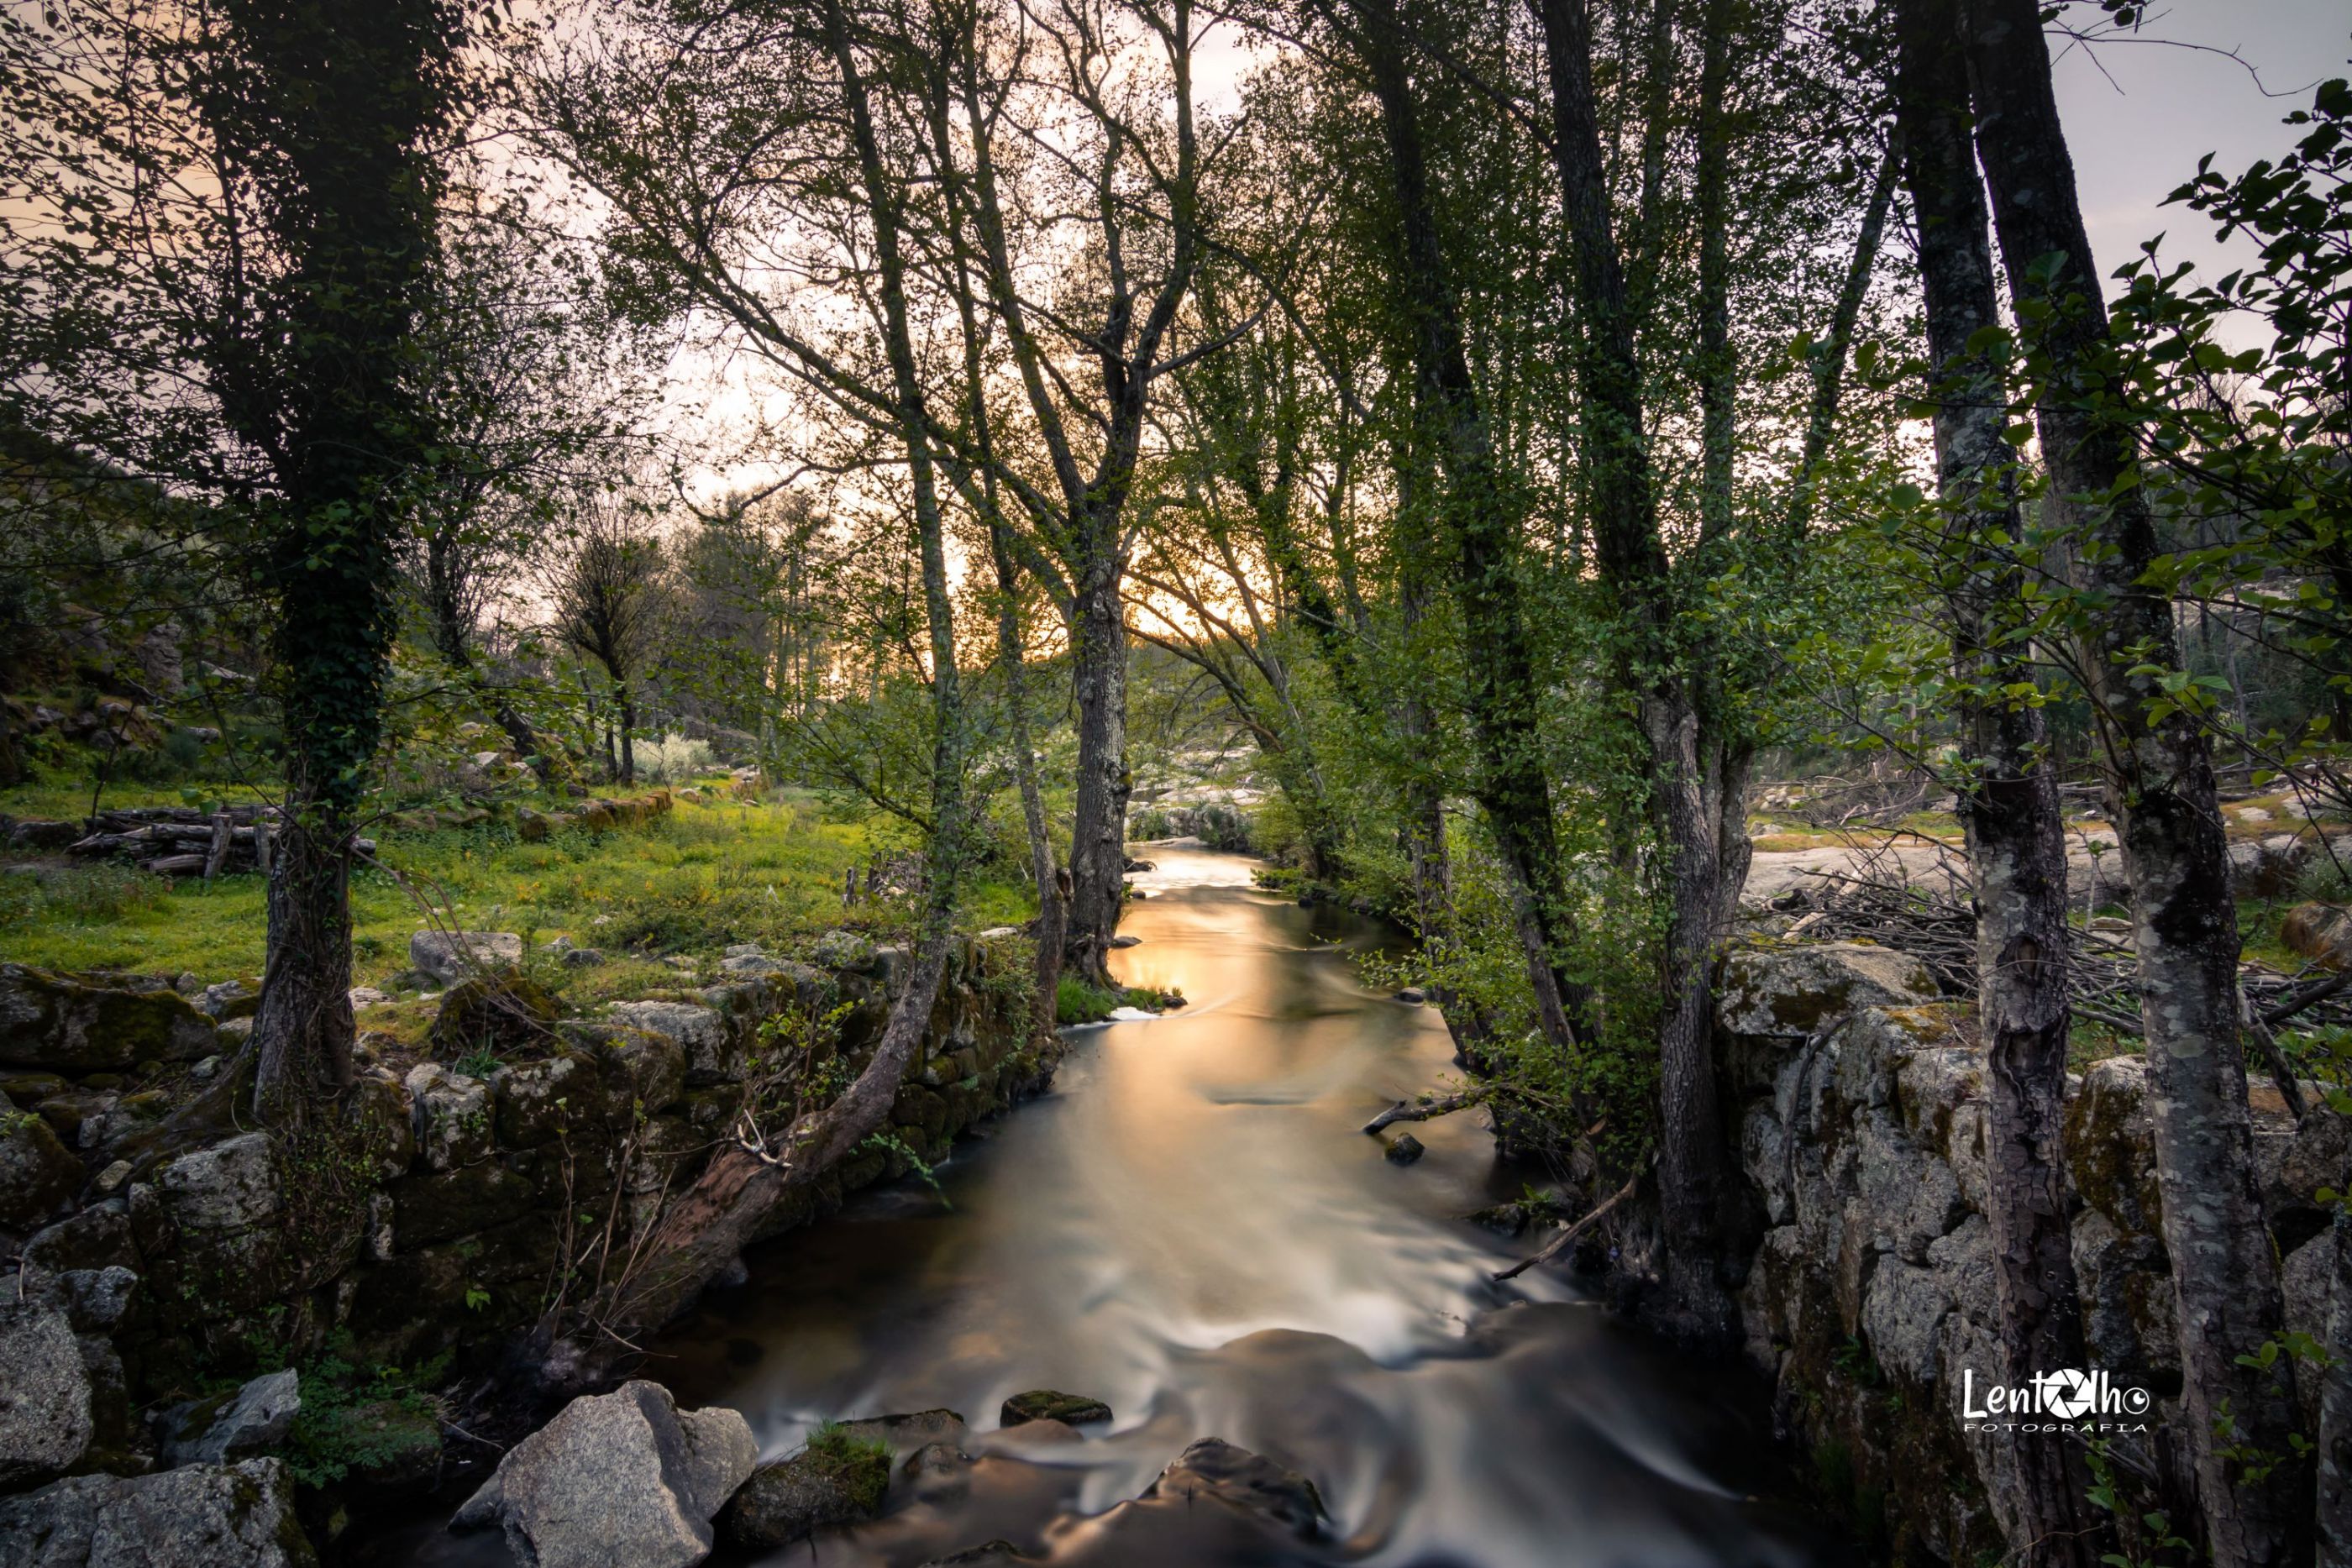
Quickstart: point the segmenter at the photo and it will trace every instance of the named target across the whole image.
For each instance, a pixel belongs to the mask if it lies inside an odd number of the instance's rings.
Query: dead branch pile
[[[1816,940],[1866,940],[1911,954],[1927,966],[1946,995],[1972,998],[1977,993],[1976,916],[1963,855],[1941,844],[1936,868],[1925,873],[1908,870],[1885,846],[1858,852],[1853,873],[1817,872],[1813,887],[1795,889],[1773,902],[1775,911],[1797,915],[1784,935]],[[2136,959],[2126,922],[2103,919],[2069,930],[2069,1005],[2075,1019],[2136,1035],[2141,1027]],[[2254,1019],[2265,1028],[2293,1021],[2297,1028],[2352,1023],[2352,988],[2340,977],[2313,969],[2289,975],[2250,962],[2241,967],[2242,985]]]

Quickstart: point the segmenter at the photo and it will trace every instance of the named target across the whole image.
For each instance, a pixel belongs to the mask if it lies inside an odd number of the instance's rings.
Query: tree
[[[636,727],[637,682],[655,644],[663,615],[665,549],[643,516],[624,500],[595,496],[583,502],[572,525],[572,552],[553,568],[546,581],[553,631],[562,642],[597,664],[605,677],[618,720],[618,751],[614,754],[612,727],[606,732],[607,774],[626,785],[635,780],[633,737]]]
[[[1895,11],[1898,36],[1897,105],[1906,182],[1916,217],[1941,502],[1948,510],[1937,561],[1951,615],[1950,653],[1964,768],[1956,791],[1977,909],[1979,1010],[1988,1064],[1988,1174],[2004,1380],[2017,1387],[2051,1368],[2083,1364],[2084,1341],[2062,1151],[2069,1031],[2065,834],[2031,645],[2039,614],[2023,591],[2030,580],[2014,454],[2004,439],[2006,388],[1996,344],[2000,329],[1984,201],[1970,140],[1967,67],[1958,44],[1957,0],[1902,0]],[[2084,1565],[2096,1562],[2105,1531],[2090,1499],[2092,1476],[2070,1437],[2020,1434],[2016,1521],[2005,1522],[2028,1564]]]
[[[412,380],[412,345],[432,256],[438,173],[430,145],[453,110],[465,17],[450,0],[401,0],[354,9],[314,0],[227,0],[198,100],[228,183],[229,228],[213,332],[199,346],[228,426],[263,465],[248,500],[264,521],[266,588],[277,607],[287,771],[285,824],[271,872],[267,956],[253,1037],[259,1061],[255,1103],[265,1121],[297,1121],[349,1082],[354,1027],[350,1003],[350,846],[381,731],[383,688],[396,618],[395,557],[425,464],[430,413]]]
[[[1720,1333],[1729,1308],[1716,1271],[1723,1225],[1722,1137],[1710,1052],[1711,963],[1720,910],[1722,854],[1718,835],[1729,795],[1744,799],[1744,779],[1726,779],[1721,737],[1704,708],[1697,653],[1681,648],[1674,570],[1662,538],[1647,449],[1642,382],[1622,258],[1614,237],[1592,88],[1591,25],[1585,0],[1544,0],[1540,13],[1551,91],[1553,147],[1580,310],[1576,368],[1589,414],[1585,450],[1598,564],[1629,622],[1626,681],[1637,698],[1649,761],[1650,809],[1670,868],[1672,915],[1662,977],[1667,1004],[1662,1032],[1660,1188],[1675,1306],[1702,1333]],[[1729,528],[1729,435],[1720,423],[1727,393],[1712,388],[1704,444],[1711,471],[1701,538]],[[1728,47],[1725,7],[1709,7],[1710,57]],[[1719,156],[1713,130],[1706,132],[1706,157]],[[1709,326],[1709,352],[1727,354]]]
[[[2080,662],[2099,724],[2107,791],[2130,886],[2165,1239],[2178,1294],[2186,1409],[2210,1556],[2223,1565],[2297,1562],[2308,1531],[2295,1501],[2305,1467],[2291,1458],[2292,1363],[2256,1359],[2283,1323],[2277,1268],[2254,1177],[2238,989],[2239,936],[2227,849],[2206,735],[2168,680],[2181,662],[2156,525],[2138,483],[2137,438],[2126,407],[2110,392],[2116,369],[2106,310],[2082,217],[2036,6],[2025,0],[1968,0],[1961,16],[1982,162],[2012,306],[2043,389],[2033,408],[2053,507],[2074,540]]]
[[[580,246],[551,237],[520,194],[497,195],[481,188],[479,172],[445,219],[420,324],[418,358],[429,380],[424,394],[435,409],[435,472],[427,501],[417,509],[411,565],[434,646],[459,679],[476,689],[519,752],[546,781],[569,766],[558,747],[541,739],[514,692],[496,678],[480,657],[481,618],[531,549],[552,532],[554,496],[594,485],[623,467],[643,444],[634,427],[644,388],[614,321],[597,304]]]

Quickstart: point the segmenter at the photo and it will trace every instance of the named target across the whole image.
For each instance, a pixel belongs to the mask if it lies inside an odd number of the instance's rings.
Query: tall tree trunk
[[[435,0],[388,0],[359,9],[230,0],[220,10],[220,72],[201,107],[226,153],[240,161],[251,180],[240,193],[283,269],[282,285],[240,299],[202,347],[229,423],[270,467],[268,581],[278,612],[274,641],[284,681],[287,817],[271,875],[263,990],[255,1022],[257,1113],[272,1124],[301,1122],[350,1082],[354,1022],[350,1004],[349,844],[382,734],[382,696],[395,625],[396,546],[430,435],[406,372],[432,246],[438,182],[425,143],[446,120],[463,16]]]
[[[1667,1243],[1669,1315],[1679,1331],[1711,1339],[1729,1332],[1729,1302],[1718,1272],[1726,1197],[1720,1115],[1711,1060],[1710,978],[1721,864],[1721,778],[1707,767],[1701,712],[1689,681],[1678,674],[1672,570],[1660,535],[1643,430],[1642,384],[1622,263],[1614,238],[1591,82],[1591,35],[1585,0],[1538,0],[1553,106],[1553,140],[1582,329],[1577,347],[1577,375],[1584,410],[1596,554],[1638,648],[1628,674],[1647,751],[1651,814],[1668,862],[1670,924],[1662,966],[1660,1199]],[[1716,7],[1710,23],[1728,22]]]
[[[626,680],[615,680],[615,702],[618,711],[619,777],[624,785],[633,785],[635,781],[635,762],[633,738],[636,719],[634,697]]]
[[[1094,984],[1108,985],[1107,956],[1123,908],[1126,813],[1132,785],[1126,756],[1127,699],[1127,645],[1120,590],[1125,563],[1115,540],[1092,555],[1077,582],[1072,615],[1073,675],[1077,720],[1077,756],[1070,873],[1071,894],[1065,949],[1067,966]]]
[[[1066,916],[1062,874],[1056,865],[1028,722],[1024,645],[1019,623],[1017,576],[1001,516],[991,509],[991,544],[999,597],[997,621],[999,659],[1004,674],[1014,754],[1016,778],[1039,908],[1036,932],[1032,1037],[1049,1037],[1056,1024]],[[972,388],[976,402],[981,384],[975,381]]]
[[[1891,148],[1873,181],[1853,256],[1834,307],[1829,334],[1812,348],[1814,383],[1803,443],[1783,530],[1792,539],[1801,539],[1809,528],[1816,505],[1817,479],[1829,450],[1841,402],[1846,361],[1876,262],[1898,172],[1898,152]]]
[[[352,815],[332,792],[317,788],[299,752],[291,768],[273,856],[266,904],[268,939],[260,998],[252,1030],[259,1059],[254,1106],[261,1120],[275,1124],[295,1124],[341,1092],[352,1081],[356,1026],[348,994],[352,987],[352,928],[348,881]]]
[[[2126,481],[2136,458],[2136,436],[2103,395],[2107,319],[2052,86],[2049,58],[2034,0],[1964,0],[1962,10],[1978,137],[2001,255],[2020,319],[2034,323],[2051,368],[2036,414],[2060,518],[2081,527],[2077,582],[2097,601],[2088,613],[2082,658],[2102,727],[2109,797],[2130,884],[2164,1231],[2177,1293],[2189,1432],[2212,1560],[2225,1568],[2303,1561],[2310,1522],[2296,1502],[2309,1469],[2291,1457],[2293,1365],[2284,1357],[2270,1367],[2244,1364],[2282,1329],[2278,1271],[2254,1177],[2237,992],[2239,933],[2208,745],[2188,713],[2150,719],[2161,674],[2180,665],[2170,597],[2148,580],[2161,551],[2145,495]]]
[[[1476,652],[1468,662],[1468,702],[1478,758],[1476,793],[1505,873],[1515,927],[1545,1033],[1557,1049],[1568,1050],[1589,1031],[1590,989],[1561,968],[1574,926],[1558,854],[1537,718],[1538,688],[1515,570],[1519,518],[1502,490],[1480,397],[1470,373],[1456,288],[1447,264],[1431,192],[1420,122],[1393,0],[1354,0],[1374,94],[1379,100],[1401,219],[1401,262],[1415,368],[1415,405],[1423,413],[1444,475],[1433,511],[1448,537],[1465,643]]]
[[[1915,210],[1932,369],[1939,494],[1949,514],[1941,571],[1958,579],[1948,596],[1966,778],[1958,792],[1978,911],[1979,1014],[1988,1062],[1988,1173],[2004,1382],[2020,1388],[2052,1369],[2083,1366],[2084,1347],[2061,1151],[2068,1037],[2066,857],[2056,776],[2043,756],[2046,737],[2041,707],[2003,695],[2036,684],[2031,653],[2013,453],[2002,438],[2005,399],[2000,369],[1979,347],[2000,320],[1983,198],[1969,138],[1969,80],[1957,34],[1958,0],[1898,0],[1897,109],[1906,173]],[[2024,1568],[2088,1568],[2099,1560],[2106,1534],[2080,1445],[2070,1437],[2026,1432],[2015,1437],[2018,1518],[2012,1549]]]

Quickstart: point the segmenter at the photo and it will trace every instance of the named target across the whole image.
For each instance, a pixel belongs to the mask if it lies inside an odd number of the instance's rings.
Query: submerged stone
[[[1315,1535],[1325,1511],[1316,1484],[1302,1473],[1220,1438],[1207,1437],[1189,1446],[1142,1495],[1189,1500],[1204,1494],[1273,1521],[1303,1538]]]
[[[1009,1427],[1037,1420],[1056,1420],[1074,1427],[1113,1419],[1113,1411],[1100,1400],[1048,1389],[1035,1389],[1009,1397],[1002,1406],[1001,1426]]]

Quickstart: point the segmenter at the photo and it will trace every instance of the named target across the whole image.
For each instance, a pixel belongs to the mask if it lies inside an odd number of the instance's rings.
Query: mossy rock
[[[454,1061],[481,1051],[502,1055],[520,1052],[543,1053],[557,1041],[551,1027],[563,1012],[561,1002],[540,983],[519,972],[509,970],[464,980],[445,995],[429,1034],[434,1052],[440,1060]]]
[[[22,1231],[38,1228],[71,1199],[85,1179],[81,1162],[68,1149],[48,1123],[37,1114],[15,1109],[0,1097],[0,1226]]]
[[[31,1069],[71,1075],[129,1070],[142,1061],[180,1061],[195,1060],[215,1050],[216,1025],[181,996],[161,984],[143,984],[122,977],[61,974],[17,964],[0,964],[0,1067]]]
[[[892,1455],[888,1444],[828,1426],[819,1429],[801,1453],[758,1469],[731,1499],[717,1521],[729,1541],[753,1550],[773,1549],[803,1539],[820,1528],[859,1521],[878,1516],[888,1489]]]

